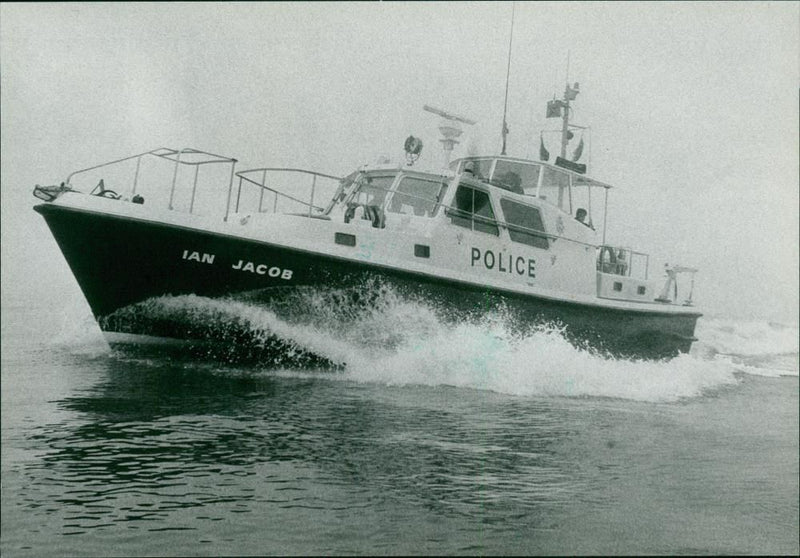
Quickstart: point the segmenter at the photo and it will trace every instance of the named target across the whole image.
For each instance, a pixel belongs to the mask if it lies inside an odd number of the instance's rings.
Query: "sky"
[[[302,3],[220,3],[0,4],[0,189],[3,304],[36,296],[75,297],[79,290],[40,216],[32,212],[34,184],[56,184],[73,170],[163,146],[192,147],[238,158],[238,169],[261,166],[301,167],[339,176],[385,155],[400,160],[404,139],[411,134],[424,139],[423,160],[439,162],[438,118],[421,109],[427,103],[474,119],[453,155],[499,154],[512,9],[514,16],[508,98],[508,155],[522,157],[537,156],[540,129],[554,129],[556,120],[545,120],[545,101],[561,94],[567,81],[581,83],[572,121],[591,127],[591,175],[615,186],[609,199],[608,240],[649,253],[654,271],[665,261],[698,267],[694,302],[709,315],[798,323],[798,150],[798,92],[800,85],[800,4],[795,2],[515,3]]]

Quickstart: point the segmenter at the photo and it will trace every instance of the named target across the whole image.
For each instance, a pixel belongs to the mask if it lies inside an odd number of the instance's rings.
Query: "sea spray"
[[[777,377],[778,376],[797,376],[800,369],[800,362],[798,358],[799,331],[797,325],[788,325],[760,320],[733,320],[717,318],[703,318],[698,321],[697,328],[698,341],[692,347],[691,354],[699,358],[727,363],[738,372],[754,375]]]
[[[273,311],[257,305],[228,299],[214,299],[192,295],[156,297],[125,308],[104,319],[105,325],[112,325],[115,331],[140,335],[175,337],[186,340],[192,356],[203,356],[232,363],[243,362],[256,362],[266,366],[284,366],[300,368],[338,367],[350,351],[350,346],[343,341],[321,334],[313,325],[289,323],[277,317]]]
[[[62,350],[66,350],[72,354],[98,357],[109,353],[110,348],[92,315],[87,302],[81,295],[74,295],[64,307],[60,319],[60,327],[56,327],[53,336],[48,340],[52,346]],[[49,323],[58,323],[58,319],[51,316]]]
[[[297,289],[267,306],[251,293],[236,300],[207,298],[190,295],[154,298],[118,312],[116,319],[124,317],[132,323],[142,320],[166,329],[182,328],[182,333],[210,337],[227,347],[228,362],[242,362],[242,354],[269,353],[269,358],[257,360],[255,369],[303,375],[310,369],[322,370],[322,378],[393,385],[451,386],[523,396],[607,397],[646,401],[674,401],[738,382],[736,373],[778,375],[771,369],[721,353],[732,336],[747,335],[748,327],[763,334],[756,351],[762,361],[775,356],[767,352],[784,346],[789,335],[774,326],[732,325],[723,321],[713,322],[698,330],[712,333],[698,342],[692,352],[667,361],[620,359],[570,342],[563,327],[552,323],[525,325],[516,322],[512,313],[502,308],[453,319],[444,308],[399,293],[394,289],[375,282],[348,289]]]
[[[718,353],[742,355],[765,355],[797,353],[800,342],[800,332],[797,325],[787,325],[761,320],[735,320],[716,318],[702,318],[697,322],[696,335],[702,343],[712,348]]]
[[[487,390],[513,395],[528,396],[595,396],[650,401],[669,401],[700,395],[705,390],[736,383],[732,368],[726,364],[698,360],[688,355],[683,355],[669,361],[653,361],[616,359],[570,344],[559,329],[542,327],[522,336],[511,334],[501,321],[489,320],[482,324],[460,324],[453,327],[444,327],[431,338],[415,340],[379,361],[351,361],[346,368],[347,377],[354,380],[400,385],[414,384],[434,386],[441,385]]]

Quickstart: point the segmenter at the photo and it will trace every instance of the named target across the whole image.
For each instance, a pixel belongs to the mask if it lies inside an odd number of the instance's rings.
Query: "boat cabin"
[[[566,214],[573,215],[586,224],[593,223],[593,194],[602,188],[605,196],[612,186],[566,169],[545,163],[507,157],[493,156],[489,157],[473,157],[458,159],[451,163],[450,168],[458,173],[472,174],[476,179],[484,181],[494,186],[513,192],[536,198],[556,207]]]
[[[508,250],[516,254],[531,253],[550,264],[554,271],[548,275],[545,262],[541,276],[556,290],[566,283],[581,281],[583,289],[574,284],[569,289],[593,293],[604,298],[644,301],[653,300],[652,288],[647,286],[647,255],[624,248],[606,246],[599,243],[595,217],[603,214],[598,221],[605,225],[605,195],[611,186],[563,168],[543,163],[499,156],[458,159],[451,164],[449,172],[431,173],[405,167],[364,167],[343,179],[327,207],[311,216],[400,233],[414,231],[435,236],[445,235],[450,226],[469,230],[475,243],[482,242],[497,252]],[[559,258],[570,263],[570,273],[561,275],[561,268],[554,264]],[[578,267],[586,273],[573,274]]]

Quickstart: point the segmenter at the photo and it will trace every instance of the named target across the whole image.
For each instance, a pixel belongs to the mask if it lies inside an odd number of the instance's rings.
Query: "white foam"
[[[685,355],[665,362],[614,359],[571,345],[557,327],[544,327],[520,335],[503,312],[489,313],[478,321],[453,323],[440,319],[434,309],[422,302],[403,299],[390,290],[382,289],[375,298],[344,318],[339,293],[310,291],[298,305],[313,310],[314,325],[287,323],[270,311],[249,303],[188,297],[165,298],[160,302],[166,306],[212,310],[246,322],[253,328],[276,335],[320,356],[345,364],[343,373],[335,375],[337,379],[393,385],[453,386],[524,396],[597,396],[649,401],[669,401],[701,395],[704,391],[737,382],[732,364]]]
[[[797,326],[784,325],[765,321],[758,321],[732,320],[716,318],[701,318],[698,322],[696,330],[696,337],[703,343],[711,347],[719,353],[743,355],[760,355],[794,353],[798,353],[800,342],[800,331]]]
[[[701,358],[726,363],[739,372],[752,375],[772,377],[783,376],[797,376],[800,371],[800,362],[798,358],[800,339],[800,331],[797,326],[786,325],[763,321],[750,321],[713,318],[699,320],[696,329],[697,342],[692,346],[692,354]]]
[[[104,337],[87,304],[82,297],[73,297],[63,310],[60,327],[49,341],[52,346],[65,350],[72,354],[88,356],[101,356],[110,352],[110,348]]]
[[[336,289],[312,289],[297,294],[289,306],[301,316],[293,315],[290,321],[253,302],[213,299],[191,295],[150,299],[144,307],[155,316],[170,315],[204,323],[212,319],[250,329],[256,338],[275,336],[286,342],[289,350],[305,351],[344,365],[343,373],[327,376],[350,381],[397,385],[453,386],[523,396],[576,396],[607,397],[656,402],[699,396],[715,388],[736,383],[738,373],[772,376],[796,374],[797,354],[774,351],[796,347],[796,329],[764,323],[744,323],[708,320],[697,326],[699,339],[690,353],[667,361],[624,360],[614,358],[571,345],[557,327],[543,327],[522,333],[503,312],[489,313],[474,321],[451,322],[441,319],[436,309],[421,301],[405,299],[385,286],[361,285],[367,296],[354,303]],[[735,349],[741,353],[723,352]]]
[[[191,295],[158,297],[149,301],[159,307],[159,312],[188,312],[193,320],[206,320],[211,312],[215,314],[217,318],[243,321],[255,332],[263,336],[274,335],[293,344],[298,348],[323,356],[336,363],[344,362],[351,349],[350,345],[344,341],[336,339],[315,327],[310,325],[290,324],[278,318],[274,312],[253,304],[223,299],[213,299]]]
[[[433,337],[415,340],[383,358],[351,361],[346,369],[348,378],[359,381],[379,382],[394,385],[418,384],[425,385],[444,385],[487,390],[520,396],[595,396],[621,398],[645,401],[673,401],[702,394],[705,390],[736,382],[732,367],[726,364],[699,360],[687,355],[665,362],[623,360],[599,356],[587,350],[574,347],[556,330],[540,330],[515,339],[500,322],[491,324],[463,324],[450,328],[444,327]]]

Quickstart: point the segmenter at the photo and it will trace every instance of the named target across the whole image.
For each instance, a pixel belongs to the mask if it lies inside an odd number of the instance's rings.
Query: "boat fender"
[[[101,197],[118,200],[122,198],[123,197],[112,190],[104,190],[95,195]]]

